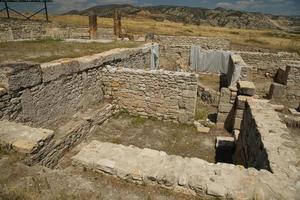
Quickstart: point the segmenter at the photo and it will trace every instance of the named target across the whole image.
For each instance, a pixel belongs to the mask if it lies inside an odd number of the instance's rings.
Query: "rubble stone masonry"
[[[103,82],[105,90],[105,94],[109,95],[118,101],[120,106],[127,109],[131,113],[136,115],[157,117],[157,118],[165,120],[178,121],[182,123],[192,123],[194,119],[197,96],[197,78],[195,74],[183,72],[174,72],[159,70],[153,70],[149,71],[143,70],[138,70],[127,68],[121,68],[107,67],[102,70]]]

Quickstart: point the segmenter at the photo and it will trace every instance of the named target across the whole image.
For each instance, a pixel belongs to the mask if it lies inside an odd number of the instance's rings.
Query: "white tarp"
[[[190,56],[190,65],[192,70],[199,72],[207,72],[223,74],[227,76],[228,84],[228,85],[232,85],[234,84],[239,80],[241,72],[241,66],[237,65],[231,66],[234,64],[230,64],[229,60],[232,52],[228,52],[220,50],[202,50],[200,46],[193,46],[191,47]]]
[[[201,47],[197,46],[193,46],[191,47],[190,60],[191,68],[196,71],[204,72],[208,72],[219,73],[227,74],[228,71],[229,59],[231,53],[219,50],[204,50],[202,51]]]
[[[152,70],[157,69],[158,69],[159,65],[159,46],[156,42],[156,44],[153,44],[151,47],[151,68]]]

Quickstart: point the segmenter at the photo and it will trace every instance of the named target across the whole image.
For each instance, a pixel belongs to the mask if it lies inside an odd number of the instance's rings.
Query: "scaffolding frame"
[[[45,11],[45,18],[47,22],[49,21],[48,12],[47,3],[49,2],[53,2],[53,0],[0,0],[0,2],[3,2],[4,4],[4,8],[0,9],[0,13],[4,11],[6,11],[6,15],[9,20],[10,18],[10,11],[11,11],[23,17],[28,20],[29,20],[33,17],[39,13],[40,13],[43,11]],[[41,9],[35,12],[29,16],[27,16],[19,11],[13,8],[8,5],[9,1],[11,3],[43,3],[44,7]]]

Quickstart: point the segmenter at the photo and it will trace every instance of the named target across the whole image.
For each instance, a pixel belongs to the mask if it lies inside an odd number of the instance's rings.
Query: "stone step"
[[[2,148],[6,148],[8,150],[13,150],[20,153],[25,154],[33,153],[37,151],[47,144],[53,137],[55,133],[51,130],[39,128],[32,128],[28,126],[19,123],[6,121],[0,121],[0,145]]]

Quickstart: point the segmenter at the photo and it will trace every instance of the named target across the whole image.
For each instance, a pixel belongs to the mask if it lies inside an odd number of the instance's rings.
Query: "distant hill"
[[[298,17],[276,16],[268,14],[245,12],[234,10],[230,10],[222,8],[209,9],[198,7],[169,6],[155,6],[139,7],[126,4],[114,4],[110,5],[103,5],[92,7],[88,9],[80,11],[73,10],[64,14],[90,15],[88,13],[94,13],[101,17],[112,17],[114,9],[120,9],[123,17],[133,17],[140,16],[149,18],[160,21],[166,20],[191,24],[202,25],[207,25],[224,27],[237,28],[260,29],[281,29],[291,31],[295,31],[299,30],[300,24],[300,20]]]

